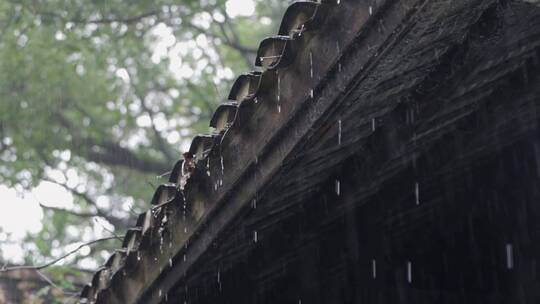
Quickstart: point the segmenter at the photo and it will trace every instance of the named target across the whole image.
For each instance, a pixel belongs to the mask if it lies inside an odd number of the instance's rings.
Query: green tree
[[[101,225],[119,236],[133,221],[134,216],[146,208],[154,189],[171,168],[195,133],[208,132],[208,121],[217,104],[223,101],[235,76],[250,69],[260,40],[275,31],[288,2],[255,0],[256,10],[249,16],[228,15],[227,0],[200,1],[190,0],[138,0],[134,1],[116,0],[14,0],[0,2],[0,144],[0,182],[23,191],[31,189],[43,181],[59,184],[73,194],[75,204],[70,209],[47,208],[42,232],[27,237],[28,264],[43,263],[53,252],[64,253],[64,245],[77,241]],[[101,264],[108,251],[119,243],[106,242],[91,249],[89,257]],[[73,259],[76,266],[80,256]]]

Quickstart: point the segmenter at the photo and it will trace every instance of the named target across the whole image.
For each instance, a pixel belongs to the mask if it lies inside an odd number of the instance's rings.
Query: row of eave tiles
[[[122,249],[117,250],[107,261],[104,266],[94,274],[91,284],[86,285],[81,292],[81,303],[95,302],[100,291],[109,287],[116,273],[123,268],[128,266],[127,260],[139,260],[131,256],[138,254],[138,249],[145,240],[145,236],[153,230],[158,230],[154,223],[160,223],[166,208],[177,208],[183,204],[169,204],[176,202],[184,202],[183,188],[190,174],[184,159],[192,159],[194,164],[203,163],[210,154],[213,149],[218,149],[219,142],[218,138],[224,135],[226,130],[233,126],[238,116],[238,112],[245,108],[243,105],[252,104],[258,94],[268,86],[265,81],[267,73],[287,66],[293,63],[297,51],[293,45],[296,40],[301,39],[304,32],[315,30],[324,23],[327,9],[331,6],[339,4],[340,0],[324,0],[320,1],[300,1],[292,3],[287,9],[281,23],[278,35],[264,39],[260,44],[255,63],[256,71],[240,75],[234,83],[228,96],[228,101],[219,105],[209,123],[215,130],[212,135],[198,135],[192,141],[189,151],[184,154],[184,158],[176,163],[170,175],[169,183],[161,185],[156,190],[151,202],[152,208],[144,213],[140,214],[135,227],[128,230],[123,241]]]

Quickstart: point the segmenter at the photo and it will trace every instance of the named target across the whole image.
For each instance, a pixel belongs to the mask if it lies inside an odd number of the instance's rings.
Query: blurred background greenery
[[[290,1],[266,0],[138,0],[133,1],[117,0],[8,0],[0,2],[0,183],[5,194],[9,190],[40,204],[43,211],[40,217],[10,214],[10,207],[17,203],[0,192],[0,211],[7,217],[18,216],[23,220],[42,221],[40,226],[20,240],[5,231],[0,231],[0,242],[22,247],[23,259],[14,258],[0,245],[2,264],[40,265],[66,253],[83,243],[98,238],[121,234],[133,224],[137,214],[147,209],[156,185],[166,181],[167,174],[186,148],[194,134],[209,132],[209,119],[218,103],[225,101],[231,84],[236,76],[251,69],[260,40],[276,32],[283,13]],[[49,270],[58,281],[67,274],[81,275],[100,266],[120,242],[112,240],[85,247]]]

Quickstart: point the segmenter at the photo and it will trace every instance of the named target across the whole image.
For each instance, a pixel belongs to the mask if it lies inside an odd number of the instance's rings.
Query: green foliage
[[[28,252],[28,262],[37,263],[48,260],[54,250],[79,240],[87,230],[103,230],[95,220],[96,216],[105,220],[117,234],[122,234],[126,227],[133,224],[135,213],[145,209],[155,187],[164,179],[156,178],[170,169],[194,134],[208,131],[208,121],[217,104],[225,98],[234,75],[247,71],[254,60],[259,41],[276,29],[287,2],[281,1],[257,1],[257,9],[252,17],[228,17],[225,7],[226,0],[201,1],[189,0],[174,1],[74,0],[15,0],[0,2],[0,154],[0,183],[28,191],[44,180],[60,185],[73,194],[74,206],[66,211],[46,210],[41,233],[27,237],[25,245]],[[90,255],[98,264],[104,262],[100,250],[109,250],[119,244],[108,242],[93,249]],[[106,197],[107,205],[97,203],[99,196]],[[68,232],[68,227],[75,227],[78,233]]]

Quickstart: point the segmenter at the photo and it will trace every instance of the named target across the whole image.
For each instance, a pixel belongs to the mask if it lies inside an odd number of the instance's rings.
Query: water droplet
[[[158,291],[158,297],[161,297],[162,295],[162,291],[160,288]]]
[[[338,121],[338,145],[341,145],[342,133],[342,123],[341,119],[339,120]]]
[[[374,259],[372,259],[372,275],[373,279],[375,279],[377,275],[376,260]]]
[[[514,265],[513,250],[513,245],[509,243],[507,243],[506,246],[506,259],[507,269],[513,269]]]
[[[369,15],[372,15],[373,13],[373,7],[371,6],[369,6]]]
[[[338,196],[339,196],[341,191],[340,186],[340,182],[341,181],[337,180],[335,182],[335,191]]]
[[[255,230],[253,236],[253,240],[256,244],[258,241],[258,232],[256,231]]]
[[[336,44],[337,52],[338,56],[340,55],[341,52],[340,47],[339,41],[337,41]],[[342,70],[342,66],[340,60],[339,62],[339,57],[338,57],[338,72],[341,72]]]
[[[279,105],[278,104],[277,109],[278,113],[282,112],[281,111],[281,106]]]
[[[186,254],[184,254],[183,257],[183,258],[184,263],[187,259]]]
[[[252,208],[255,209],[257,208],[257,201],[258,200],[254,199],[252,201]]]
[[[374,118],[372,118],[371,125],[372,132],[374,132],[376,129],[376,119]]]
[[[220,158],[222,172],[223,175],[224,173],[224,160],[222,155]]]
[[[407,279],[408,283],[412,283],[412,265],[411,261],[407,261]]]
[[[313,78],[314,75],[313,70],[313,55],[311,51],[310,51],[309,55],[310,65],[310,78]]]
[[[314,91],[312,88],[310,91],[310,98],[312,98],[313,100],[314,96]]]
[[[169,263],[169,267],[172,267],[173,265],[172,258],[169,258],[168,263]]]
[[[280,81],[281,83],[280,78],[279,74],[278,73],[277,84],[277,101],[279,104],[280,100],[280,92],[281,88]]]
[[[420,204],[419,191],[419,184],[417,181],[415,184],[415,199],[416,205],[419,205]]]
[[[208,157],[207,160],[207,175],[210,176],[211,176],[210,167],[210,157]]]
[[[140,261],[141,257],[140,256],[140,252],[137,252],[137,261]]]

